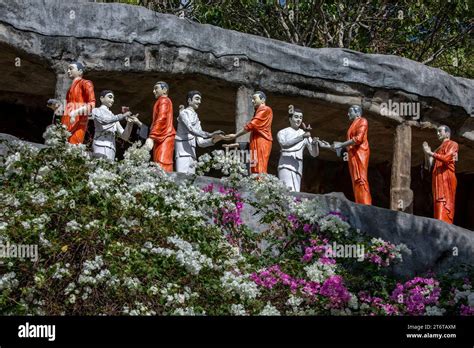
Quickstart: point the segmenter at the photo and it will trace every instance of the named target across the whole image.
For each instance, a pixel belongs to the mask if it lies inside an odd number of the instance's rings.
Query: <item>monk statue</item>
[[[271,130],[273,115],[272,109],[266,105],[266,97],[264,93],[259,90],[252,95],[252,102],[256,112],[250,122],[245,125],[243,129],[234,134],[229,134],[224,136],[224,140],[233,140],[249,132],[251,133],[250,140],[250,157],[252,162],[251,169],[251,173],[267,173],[267,168],[273,141]]]
[[[78,62],[70,63],[67,70],[68,77],[73,80],[72,84],[67,93],[66,98],[66,106],[61,121],[67,128],[71,135],[68,141],[72,144],[79,144],[83,143],[87,129],[88,121],[90,114],[96,103],[94,92],[94,87],[91,81],[82,78],[84,71],[84,66]]]
[[[114,102],[114,93],[110,90],[103,90],[100,94],[101,107],[92,109],[92,119],[94,120],[95,130],[94,138],[92,146],[93,152],[96,157],[102,157],[113,161],[115,158],[116,150],[115,139],[116,135],[120,136],[123,140],[128,140],[134,124],[141,126],[141,122],[137,118],[138,114],[132,116],[132,112],[128,111],[122,114],[114,115],[110,109]],[[125,129],[121,126],[120,121],[124,119],[128,120]]]
[[[451,135],[451,131],[448,126],[444,125],[437,128],[437,135],[439,140],[443,142],[433,153],[427,142],[423,142],[423,149],[426,156],[428,169],[433,168],[432,175],[432,186],[434,206],[434,218],[441,220],[450,224],[453,223],[455,208],[455,197],[457,182],[455,171],[455,164],[458,154],[458,144],[450,139]]]
[[[301,180],[303,168],[303,152],[306,147],[311,155],[315,158],[319,153],[317,138],[311,139],[310,127],[302,123],[303,119],[303,114],[301,110],[290,105],[288,114],[290,126],[281,130],[277,134],[277,138],[281,148],[281,153],[278,168],[278,173],[279,179],[289,187],[291,191],[300,192]]]
[[[195,173],[196,153],[196,145],[200,147],[208,147],[224,139],[223,135],[223,131],[219,130],[212,132],[207,132],[202,129],[200,121],[196,112],[202,101],[201,92],[193,90],[188,93],[187,98],[188,106],[180,108],[178,119],[177,133],[175,139],[175,148],[176,170],[178,172],[193,174]]]
[[[347,140],[344,142],[334,142],[329,148],[337,152],[339,156],[342,150],[347,149],[347,157],[350,175],[351,175],[352,185],[356,203],[371,205],[372,201],[368,179],[368,170],[370,151],[368,140],[368,120],[362,117],[362,108],[358,105],[352,105],[348,111],[348,115],[349,119],[352,123],[347,132]],[[326,148],[329,143],[325,142],[319,146]]]
[[[169,87],[167,83],[159,80],[154,86],[153,92],[157,100],[154,105],[153,112],[152,123],[149,134],[144,146],[153,151],[153,161],[160,164],[163,169],[168,172],[173,172],[173,156],[174,152],[176,131],[173,125],[173,105],[171,100],[168,96]]]

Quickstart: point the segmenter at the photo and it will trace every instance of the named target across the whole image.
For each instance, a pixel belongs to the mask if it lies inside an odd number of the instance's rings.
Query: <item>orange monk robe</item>
[[[434,204],[434,218],[453,224],[455,206],[455,196],[457,184],[457,180],[455,174],[455,161],[457,157],[458,149],[458,145],[456,142],[449,140],[445,140],[440,146],[433,155],[434,160],[434,164],[432,176],[432,185]]]
[[[347,140],[352,140],[356,143],[348,147],[348,162],[352,183],[355,198],[355,202],[368,205],[372,205],[372,202],[368,180],[368,169],[370,150],[367,137],[368,129],[368,122],[365,118],[359,117],[353,121],[347,133]]]
[[[166,96],[160,96],[155,103],[153,113],[153,120],[149,136],[154,141],[153,156],[153,161],[159,163],[164,170],[168,172],[173,172],[173,160],[175,136],[176,132],[173,123],[173,106],[170,98]]]
[[[83,143],[87,129],[89,114],[90,116],[92,110],[95,106],[95,102],[94,87],[91,81],[80,78],[75,78],[67,93],[65,110],[61,120],[62,124],[66,125],[68,131],[72,134],[68,141],[72,144],[79,144]],[[87,111],[81,114],[77,115],[73,124],[69,115],[72,111],[84,106],[87,105]]]
[[[272,145],[273,138],[272,137],[271,128],[273,116],[272,109],[268,106],[264,105],[260,105],[257,109],[252,119],[244,128],[246,131],[251,132],[250,139],[250,151],[251,153],[250,158],[255,162],[251,167],[251,173],[267,173],[267,167]]]

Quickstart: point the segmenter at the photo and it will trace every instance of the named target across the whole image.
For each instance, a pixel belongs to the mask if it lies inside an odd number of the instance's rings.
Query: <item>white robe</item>
[[[94,108],[92,111],[92,118],[94,121],[95,129],[94,138],[92,146],[94,156],[106,158],[113,161],[115,158],[116,149],[115,140],[116,134],[120,136],[123,140],[128,140],[133,127],[132,123],[128,122],[125,129],[121,126],[120,121],[126,117],[123,114],[115,115],[111,112],[109,108],[102,104],[99,108]]]
[[[290,127],[278,131],[277,138],[281,148],[281,153],[278,168],[278,175],[280,180],[293,191],[298,192],[300,191],[302,173],[303,171],[303,154],[304,148],[308,148],[311,156],[316,157],[320,153],[317,144],[313,144],[311,138],[304,138],[303,135],[306,132],[302,129],[296,130]]]
[[[208,147],[213,145],[212,138],[209,138],[210,133],[203,131],[197,114],[193,108],[188,107],[179,112],[177,131],[175,139],[175,148],[176,170],[178,172],[193,174],[195,173],[196,153],[196,145],[200,147]]]

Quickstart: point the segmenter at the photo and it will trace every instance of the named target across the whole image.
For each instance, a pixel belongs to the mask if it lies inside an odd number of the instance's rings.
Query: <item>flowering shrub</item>
[[[0,245],[37,245],[38,259],[13,257],[2,259],[0,266],[0,314],[7,315],[367,315],[473,315],[474,297],[469,279],[449,279],[417,278],[401,281],[393,278],[389,271],[393,263],[401,262],[405,247],[369,237],[362,231],[354,230],[339,212],[323,210],[316,200],[295,199],[278,179],[270,175],[246,176],[232,163],[219,163],[222,153],[202,156],[197,166],[204,174],[210,167],[230,176],[220,181],[221,185],[200,187],[191,181],[177,184],[159,165],[149,161],[149,152],[135,144],[128,149],[122,161],[111,162],[91,157],[85,147],[66,143],[67,132],[61,126],[52,126],[45,133],[47,148],[37,149],[19,142],[8,143],[6,155],[0,159]],[[245,217],[244,210],[252,207],[263,231],[254,231]],[[364,251],[361,255],[346,254],[352,250]]]
[[[425,278],[417,277],[403,284],[398,283],[391,296],[391,299],[400,303],[408,314],[419,315],[425,313],[426,307],[428,305],[437,305],[441,290],[439,286],[439,282],[431,278]]]

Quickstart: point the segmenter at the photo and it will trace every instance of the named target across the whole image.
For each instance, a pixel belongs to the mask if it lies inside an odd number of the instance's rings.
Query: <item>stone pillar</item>
[[[57,99],[62,102],[65,102],[67,92],[70,86],[71,86],[72,80],[68,77],[67,73],[58,73],[57,75],[56,73],[56,78],[55,99]]]
[[[411,152],[412,134],[411,127],[405,123],[401,123],[396,128],[393,150],[393,159],[391,177],[390,200],[390,209],[411,213],[413,212],[413,192],[410,188],[411,180]]]
[[[254,113],[254,109],[251,100],[254,90],[248,88],[244,86],[240,86],[237,91],[236,100],[236,112],[235,116],[236,132],[240,131],[252,118]],[[239,144],[239,149],[242,153],[243,150],[247,155],[244,156],[245,159],[249,161],[251,159],[248,155],[250,136],[249,132],[236,140]],[[246,163],[247,167],[248,173],[250,173],[250,162]]]
[[[254,113],[254,109],[251,100],[254,91],[244,86],[240,86],[237,91],[236,102],[236,113],[235,118],[236,128],[236,132],[242,129],[252,118]],[[244,142],[248,143],[250,138],[248,133],[237,140],[240,142]]]

